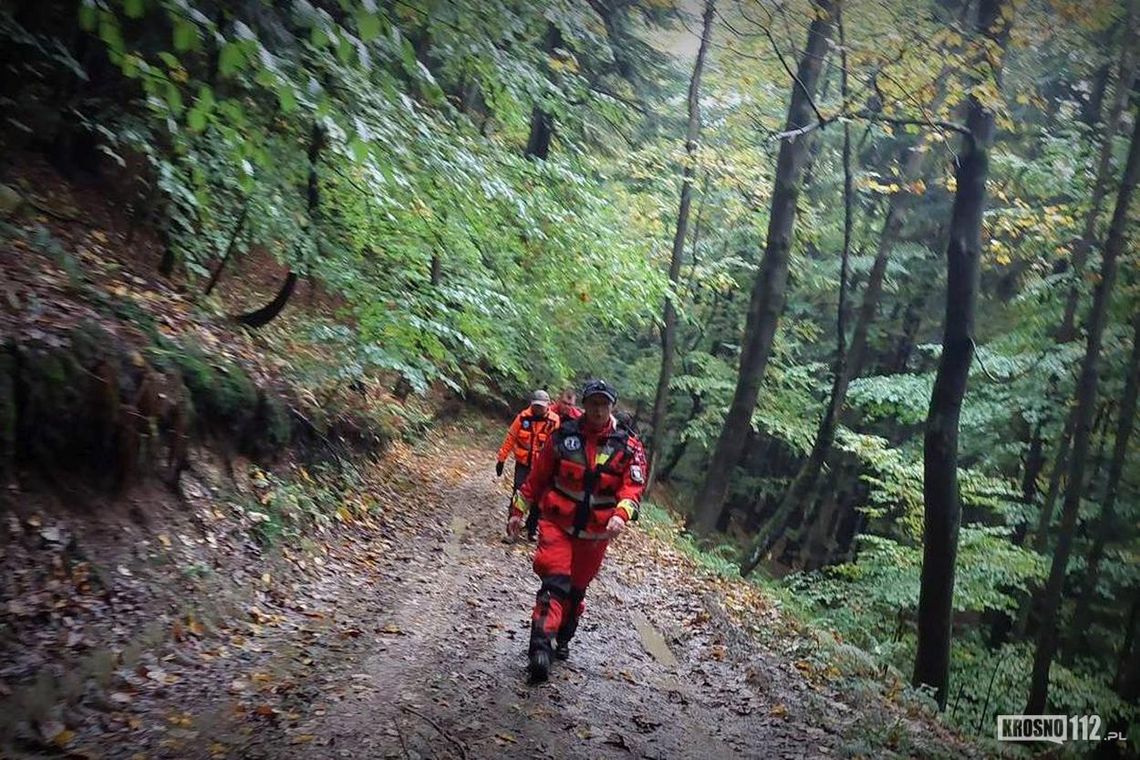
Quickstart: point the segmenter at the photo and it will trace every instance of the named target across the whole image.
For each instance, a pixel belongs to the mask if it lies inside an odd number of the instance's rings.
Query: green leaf
[[[98,13],[93,0],[84,0],[79,9],[79,23],[81,28],[85,31],[90,32],[96,29],[98,22]]]
[[[175,50],[181,52],[185,52],[193,49],[197,46],[198,40],[197,30],[195,26],[181,17],[175,17],[173,31],[173,39]]]
[[[207,113],[212,110],[216,102],[212,89],[206,85],[202,85],[199,89],[197,96],[199,107],[203,108]]]
[[[410,74],[415,75],[418,71],[417,60],[414,48],[411,43],[407,38],[402,38],[401,43],[401,50],[402,60],[406,70]]]
[[[123,56],[125,46],[117,20],[111,13],[103,13],[100,18],[99,29],[99,33],[100,37],[107,46],[113,59],[117,59]]]
[[[246,60],[243,49],[239,43],[233,42],[227,42],[222,48],[219,54],[219,70],[222,75],[227,76],[231,76],[243,68]]]
[[[171,82],[167,82],[164,91],[164,98],[171,110],[176,115],[180,115],[184,108],[184,102],[180,91],[175,83]]]
[[[288,84],[278,87],[278,96],[281,108],[284,113],[289,113],[296,109],[297,103],[296,97],[292,87]]]
[[[358,31],[361,39],[365,42],[371,41],[380,35],[382,30],[381,23],[379,16],[375,14],[363,11],[358,13],[356,18]]]
[[[369,149],[367,143],[357,138],[353,138],[348,141],[348,146],[354,157],[357,162],[363,162],[367,157],[369,153]]]
[[[339,61],[343,64],[347,64],[352,59],[353,51],[353,47],[352,43],[347,37],[342,35],[337,42],[337,56]]]
[[[170,70],[174,70],[180,68],[181,64],[178,58],[169,52],[162,51],[162,52],[157,53],[158,58],[163,61]]]
[[[123,5],[125,15],[129,18],[135,19],[140,18],[144,15],[145,8],[143,0],[124,0]]]
[[[200,132],[204,130],[207,122],[207,114],[200,108],[196,107],[188,113],[188,124],[191,130],[195,132]]]

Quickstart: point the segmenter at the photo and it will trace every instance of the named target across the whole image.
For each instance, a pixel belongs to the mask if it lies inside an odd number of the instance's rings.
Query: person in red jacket
[[[552,408],[562,421],[580,418],[583,413],[582,409],[576,406],[576,394],[575,390],[571,388],[566,388],[560,395],[558,400]]]
[[[551,399],[545,390],[537,390],[532,394],[529,406],[518,414],[512,422],[498,454],[496,466],[496,476],[502,476],[507,457],[513,454],[515,461],[512,499],[525,480],[537,455],[559,424],[559,416],[549,409]],[[528,536],[533,540],[537,527],[538,513],[535,509],[527,521]]]
[[[507,526],[508,536],[518,536],[525,515],[535,503],[540,506],[539,537],[532,567],[541,580],[532,616],[529,656],[531,680],[540,683],[548,678],[552,656],[565,659],[584,607],[586,588],[600,569],[609,541],[618,536],[636,515],[645,483],[646,466],[644,451],[636,436],[618,425],[612,415],[618,394],[603,380],[590,380],[582,391],[584,414],[580,419],[564,421],[540,454],[515,498]]]

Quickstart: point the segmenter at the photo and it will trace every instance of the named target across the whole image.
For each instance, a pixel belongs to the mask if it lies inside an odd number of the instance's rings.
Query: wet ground
[[[371,476],[388,507],[364,529],[312,535],[309,555],[284,549],[276,559],[239,576],[255,592],[206,626],[185,615],[165,640],[152,641],[106,679],[108,686],[94,700],[90,689],[65,713],[54,712],[52,729],[36,724],[46,744],[61,748],[56,757],[345,758],[498,757],[795,758],[892,755],[886,744],[867,744],[862,735],[908,720],[844,691],[839,678],[822,677],[800,642],[755,634],[781,626],[779,613],[752,587],[701,571],[669,541],[635,526],[615,542],[587,597],[587,609],[567,662],[555,662],[549,683],[527,685],[526,652],[530,610],[538,583],[529,566],[534,543],[506,544],[502,536],[509,487],[492,476],[493,450],[475,443],[441,440],[396,454]],[[903,755],[931,756],[931,748],[896,743]],[[218,511],[204,499],[196,508]],[[943,754],[961,756],[960,746]]]

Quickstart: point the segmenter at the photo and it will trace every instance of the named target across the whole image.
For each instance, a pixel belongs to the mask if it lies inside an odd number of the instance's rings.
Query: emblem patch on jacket
[[[581,439],[576,436],[570,436],[564,439],[563,444],[566,450],[571,452],[578,451],[582,445]]]
[[[639,465],[635,465],[630,468],[630,477],[633,482],[639,484],[644,483],[644,477],[642,469]]]

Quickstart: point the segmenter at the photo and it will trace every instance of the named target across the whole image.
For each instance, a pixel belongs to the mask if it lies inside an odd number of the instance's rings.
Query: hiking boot
[[[548,678],[551,664],[549,652],[540,649],[531,653],[529,661],[530,681],[533,684],[545,682]]]
[[[570,652],[568,642],[563,642],[559,641],[556,646],[554,653],[555,658],[562,661],[568,660]]]

